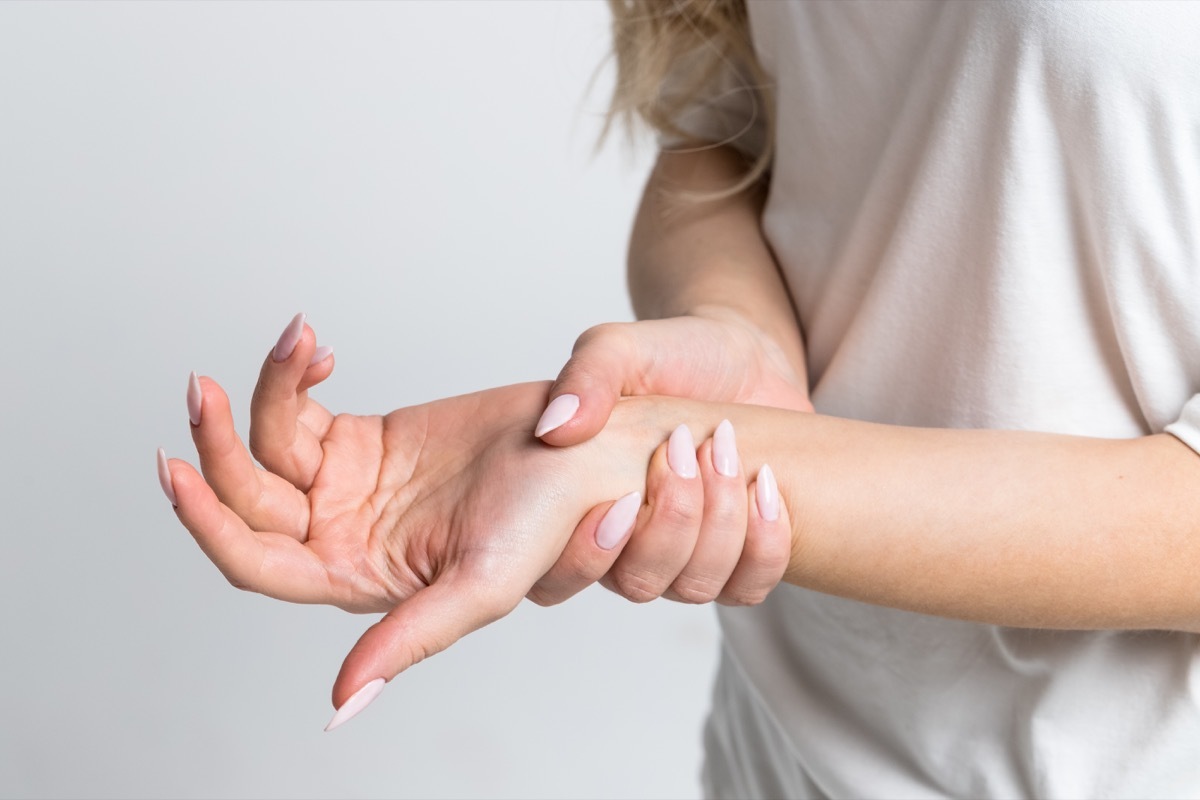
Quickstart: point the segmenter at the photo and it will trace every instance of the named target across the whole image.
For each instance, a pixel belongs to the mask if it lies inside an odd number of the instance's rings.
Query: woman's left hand
[[[557,560],[577,523],[592,506],[608,498],[642,488],[649,456],[668,431],[647,418],[616,420],[590,443],[570,450],[547,447],[532,436],[531,427],[546,399],[547,383],[510,386],[398,410],[384,416],[334,415],[307,396],[307,389],[332,373],[333,356],[317,351],[315,336],[298,316],[264,363],[252,405],[251,449],[265,469],[256,466],[234,430],[228,397],[212,379],[192,378],[187,397],[203,478],[185,462],[159,457],[160,480],[181,521],[233,586],[293,602],[330,604],[355,612],[388,612],[365,632],[345,661],[333,691],[338,708],[366,684],[386,679],[512,610]]]

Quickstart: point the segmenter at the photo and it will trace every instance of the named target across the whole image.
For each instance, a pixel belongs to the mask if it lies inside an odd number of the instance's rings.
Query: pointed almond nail
[[[366,684],[357,691],[337,710],[324,730],[328,732],[333,730],[345,723],[362,711],[376,699],[385,687],[386,681],[382,678],[377,678]]]
[[[539,420],[534,432],[536,437],[540,437],[549,432],[556,429],[573,418],[580,405],[580,398],[573,394],[562,394],[549,403]]]
[[[189,418],[193,426],[198,426],[201,420],[202,406],[202,392],[197,373],[193,371],[189,377],[187,395],[187,403]]]
[[[173,507],[178,507],[177,498],[173,487],[173,483],[166,455],[163,448],[157,449],[157,470],[161,488]]]
[[[272,358],[276,363],[285,361],[291,356],[302,335],[306,318],[305,313],[298,313],[285,329],[278,340],[272,353]]]
[[[759,471],[756,481],[756,499],[760,517],[767,522],[774,522],[778,520],[780,512],[780,502],[777,483],[772,471],[768,465],[764,464]]]
[[[329,357],[333,352],[333,346],[318,346],[315,350],[310,362],[309,367],[317,364]]]
[[[613,504],[599,523],[595,536],[597,545],[604,550],[612,550],[632,528],[635,522],[641,506],[641,496],[640,492],[635,491],[620,498]]]
[[[687,426],[681,424],[672,433],[668,441],[667,456],[668,464],[675,473],[681,477],[688,479],[693,478],[697,475],[698,467],[694,438]]]
[[[738,473],[738,456],[734,431],[732,424],[727,420],[723,420],[716,429],[713,436],[712,453],[713,466],[718,473],[727,477],[736,477]]]

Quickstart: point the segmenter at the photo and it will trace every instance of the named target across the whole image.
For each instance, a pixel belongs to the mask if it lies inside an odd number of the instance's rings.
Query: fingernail
[[[174,489],[166,454],[163,448],[157,449],[157,469],[161,487],[167,498],[174,508],[178,506],[177,498]]]
[[[292,354],[302,335],[306,317],[305,313],[298,313],[284,330],[277,342],[272,354],[273,360],[278,363],[287,360]]]
[[[562,394],[549,403],[539,420],[535,429],[535,436],[540,437],[564,424],[573,418],[579,407],[580,403],[579,396],[572,394]]]
[[[200,425],[202,408],[202,392],[197,373],[193,371],[190,373],[187,392],[187,405],[189,417],[192,425],[196,426]]]
[[[641,506],[641,493],[636,491],[619,498],[609,509],[597,527],[596,536],[596,542],[599,547],[605,550],[610,550],[617,545],[620,541],[632,528]]]
[[[672,470],[681,477],[690,479],[697,475],[698,467],[694,439],[686,425],[681,424],[672,433],[668,441],[667,454],[667,461]]]
[[[333,346],[318,346],[310,360],[310,366],[316,365],[330,356],[333,352]]]
[[[779,518],[780,508],[780,503],[777,483],[772,471],[768,465],[764,464],[759,471],[756,482],[756,498],[759,514],[762,519],[769,522],[774,522]]]
[[[738,473],[738,457],[734,432],[732,424],[727,420],[723,420],[717,427],[713,437],[712,453],[713,465],[718,473],[727,477],[736,477]]]
[[[324,730],[328,732],[335,729],[354,717],[374,701],[384,689],[386,682],[383,678],[377,678],[366,684],[357,691],[337,710]]]

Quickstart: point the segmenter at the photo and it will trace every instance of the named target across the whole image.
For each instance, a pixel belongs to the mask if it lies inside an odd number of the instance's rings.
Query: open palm
[[[368,681],[393,675],[512,610],[557,559],[580,518],[597,503],[642,486],[647,455],[635,447],[602,447],[601,441],[568,450],[545,447],[532,436],[532,427],[546,400],[549,383],[515,385],[399,410],[384,416],[333,415],[306,395],[308,388],[326,378],[334,368],[331,355],[309,364],[316,349],[315,334],[298,318],[298,340],[280,362],[278,348],[265,361],[252,406],[251,449],[264,468],[257,467],[234,430],[227,396],[212,379],[194,379],[189,403],[203,477],[181,460],[166,464],[166,488],[173,492],[179,518],[233,585],[287,601],[331,604],[355,612],[387,611],[386,616],[363,635],[346,660],[333,691],[336,706]]]

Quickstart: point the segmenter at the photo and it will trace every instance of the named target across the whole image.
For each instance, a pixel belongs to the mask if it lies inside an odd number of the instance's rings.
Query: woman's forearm
[[[751,320],[780,346],[798,375],[805,375],[801,331],[775,259],[762,233],[760,219],[765,193],[760,186],[721,200],[695,204],[672,196],[671,191],[713,192],[735,184],[745,170],[744,160],[733,147],[721,146],[689,152],[662,152],[646,185],[632,232],[628,257],[629,288],[635,312],[640,319],[654,319],[728,308]]]
[[[708,436],[722,416],[733,421],[747,474],[753,476],[764,462],[772,465],[793,523],[793,553],[786,580],[803,587],[877,604],[942,616],[1011,626],[1083,629],[1166,629],[1200,631],[1200,457],[1170,435],[1114,440],[1025,432],[922,429],[888,426],[752,406],[715,406],[655,397],[644,401],[658,404],[651,414],[664,431],[683,420],[700,436]]]

